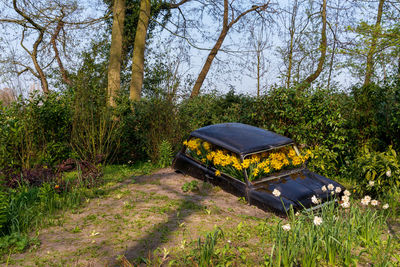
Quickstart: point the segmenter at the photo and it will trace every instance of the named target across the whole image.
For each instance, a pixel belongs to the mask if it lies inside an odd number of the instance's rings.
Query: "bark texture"
[[[108,70],[108,86],[107,90],[108,96],[108,105],[115,106],[115,99],[118,94],[120,90],[120,75],[122,58],[123,38],[124,29],[125,11],[125,0],[114,0],[113,13],[112,38],[110,50],[110,56]]]
[[[25,35],[25,29],[22,34],[21,44],[26,51],[27,51],[31,58],[37,73],[35,76],[39,78],[41,82],[41,86],[44,93],[46,96],[49,92],[48,84],[47,79],[43,71],[38,62],[38,49],[40,44],[42,43],[46,29],[33,21],[33,19],[31,18],[25,13],[20,9],[18,8],[16,0],[13,0],[13,6],[14,10],[32,25],[39,33],[39,34],[36,40],[33,45],[33,49],[34,50],[30,51],[23,46],[23,43]]]
[[[147,30],[149,23],[151,9],[151,5],[150,0],[141,0],[140,5],[140,10],[136,33],[135,35],[134,48],[132,60],[132,71],[130,85],[130,100],[139,100],[141,95],[141,91],[143,83],[144,71],[144,57],[146,40]]]
[[[380,0],[379,3],[378,8],[378,12],[376,21],[372,37],[371,45],[367,55],[366,66],[366,70],[364,82],[364,86],[370,84],[374,69],[374,59],[373,59],[376,49],[378,37],[380,33],[381,22],[383,10],[383,7],[385,0]]]

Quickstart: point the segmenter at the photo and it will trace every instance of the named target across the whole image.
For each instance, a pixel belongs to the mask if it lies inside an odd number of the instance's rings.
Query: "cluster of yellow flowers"
[[[211,144],[198,138],[194,138],[188,141],[184,141],[183,143],[189,150],[190,155],[208,165],[213,165],[217,170],[216,174],[217,176],[221,175],[221,171],[229,175],[244,181],[243,169],[247,170],[249,180],[252,181],[273,172],[296,167],[305,162],[310,157],[311,153],[309,150],[304,156],[298,155],[292,147],[285,147],[268,152],[264,152],[252,155],[241,162],[237,155],[225,150],[219,149],[213,150]]]
[[[256,179],[257,176],[265,175],[270,173],[274,171],[280,171],[281,169],[285,169],[289,167],[294,167],[298,166],[306,161],[311,155],[311,151],[307,151],[307,153],[303,156],[297,155],[294,149],[285,147],[277,150],[277,151],[269,153],[269,155],[266,153],[262,153],[261,157],[265,159],[255,166],[252,171],[249,175],[249,179],[252,180]],[[254,155],[251,157],[258,157],[258,155]]]

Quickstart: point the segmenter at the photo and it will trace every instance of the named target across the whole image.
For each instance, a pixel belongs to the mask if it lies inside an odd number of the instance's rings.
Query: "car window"
[[[240,157],[236,154],[216,146],[206,141],[196,138],[191,138],[190,140],[184,141],[184,145],[187,147],[186,152],[188,155],[208,166],[213,166],[216,170],[216,177],[224,173],[230,176],[238,179],[244,182],[245,181],[243,169],[246,171],[249,181],[256,181],[272,175],[293,169],[299,168],[309,157],[311,152],[309,151],[302,155],[294,145],[290,145],[283,147],[257,153],[248,156],[241,162]]]
[[[218,176],[224,173],[232,177],[236,178],[240,180],[245,181],[242,167],[240,157],[236,154],[220,147],[198,138],[192,138],[182,143],[187,147],[185,153],[209,167],[213,167],[218,170],[214,173]]]
[[[308,151],[302,155],[299,151],[296,146],[292,145],[287,145],[289,146],[282,147],[259,153],[248,156],[244,159],[243,163],[247,168],[247,173],[249,181],[253,181],[257,180],[286,171],[299,168],[303,165],[306,160],[310,157],[311,151]]]

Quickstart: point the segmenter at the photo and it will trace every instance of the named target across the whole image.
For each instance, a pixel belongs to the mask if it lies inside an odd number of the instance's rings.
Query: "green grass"
[[[261,222],[259,218],[246,218],[235,227],[219,229],[204,234],[204,238],[199,238],[197,244],[188,244],[186,249],[175,248],[175,252],[170,254],[170,264],[175,265],[224,266],[229,265],[262,266],[355,266],[372,264],[376,266],[397,266],[400,262],[400,242],[398,237],[388,234],[387,220],[399,221],[397,213],[393,213],[393,208],[382,209],[382,201],[376,208],[370,204],[366,207],[361,205],[359,199],[352,199],[350,207],[346,209],[332,203],[325,206],[319,211],[312,211],[295,214],[292,210],[285,219],[274,216]],[[152,258],[147,259],[147,263],[152,264],[161,260],[155,253]],[[251,227],[245,222],[250,220],[259,221],[257,227]],[[315,216],[321,218],[323,222],[318,225],[314,223]]]
[[[36,243],[37,237],[29,237],[28,233],[39,228],[52,225],[60,225],[63,221],[62,216],[63,212],[76,209],[83,205],[89,199],[105,196],[114,190],[113,186],[120,182],[128,180],[134,181],[133,177],[137,175],[148,174],[157,167],[148,162],[143,163],[138,163],[132,166],[122,165],[109,165],[103,167],[103,174],[99,186],[92,188],[88,188],[83,184],[73,182],[80,179],[80,175],[77,170],[63,174],[63,179],[66,183],[77,184],[68,190],[61,192],[55,184],[45,183],[39,187],[30,187],[23,185],[15,189],[4,188],[1,190],[0,205],[1,209],[0,216],[0,254],[5,254],[23,251],[31,245]],[[87,218],[87,221],[91,221],[96,220],[96,217]],[[77,226],[72,232],[79,232],[79,227]],[[122,192],[122,196],[126,193]]]

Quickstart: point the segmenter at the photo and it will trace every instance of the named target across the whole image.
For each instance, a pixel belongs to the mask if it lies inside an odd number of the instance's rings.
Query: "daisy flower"
[[[380,203],[376,200],[372,200],[371,203],[372,206],[376,206]]]
[[[350,203],[348,202],[344,202],[340,205],[344,208],[349,208],[350,207]]]

